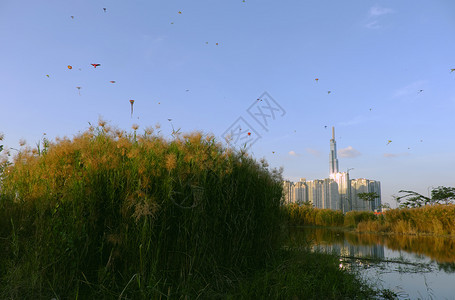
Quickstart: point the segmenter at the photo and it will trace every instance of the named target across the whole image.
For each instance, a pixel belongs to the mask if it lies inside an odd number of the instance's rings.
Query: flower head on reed
[[[146,135],[150,135],[154,132],[154,128],[150,126],[149,126],[145,128],[145,133]]]
[[[176,168],[177,162],[177,158],[175,154],[176,153],[171,153],[166,155],[166,161],[165,166],[168,171],[171,171]]]
[[[103,127],[108,123],[100,117],[98,121],[98,125],[101,127]]]

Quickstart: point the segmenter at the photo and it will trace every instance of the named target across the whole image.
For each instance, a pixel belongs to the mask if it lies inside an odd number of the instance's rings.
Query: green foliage
[[[439,204],[445,204],[454,203],[455,199],[455,187],[449,187],[439,186],[438,188],[434,188],[431,192],[431,198],[422,195],[414,191],[400,190],[399,193],[405,193],[407,194],[395,198],[400,205],[400,207],[405,208],[421,207],[426,205]]]
[[[418,193],[413,191],[401,190],[400,189],[399,193],[406,193],[405,195],[396,197],[397,202],[399,203],[400,207],[405,208],[420,207],[431,203],[431,199]]]
[[[380,196],[377,193],[373,192],[369,192],[367,193],[359,193],[357,196],[361,199],[365,201],[367,201],[372,202]]]
[[[211,136],[205,136],[197,132],[186,135],[177,135],[169,142],[148,129],[142,134],[113,130],[104,123],[71,139],[65,138],[52,142],[45,140],[42,149],[24,149],[17,154],[12,165],[5,166],[0,203],[0,298],[117,298],[202,297],[211,291],[229,290],[246,271],[262,267],[278,243],[280,219],[280,200],[282,195],[281,174],[275,170],[270,171],[243,153],[224,148]]]
[[[311,253],[307,251],[289,252],[283,251],[275,261],[271,261],[265,271],[258,272],[253,278],[242,282],[236,294],[230,296],[229,299],[376,299],[377,292],[372,289],[364,282],[359,279],[359,276],[339,267],[339,258],[332,255],[320,253]]]
[[[445,204],[454,203],[455,199],[455,188],[453,187],[448,187],[440,186],[437,188],[432,190],[431,195],[432,202],[436,203]]]

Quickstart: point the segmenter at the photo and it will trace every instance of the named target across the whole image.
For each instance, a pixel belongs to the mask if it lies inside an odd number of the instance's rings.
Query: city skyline
[[[286,179],[283,183],[284,197],[283,195],[284,203],[295,203],[299,204],[308,203],[317,208],[326,208],[334,210],[340,210],[344,213],[354,210],[369,211],[378,211],[382,210],[382,202],[381,185],[380,181],[363,178],[351,179],[348,172],[339,172],[336,146],[335,131],[335,127],[332,127],[332,137],[330,140],[329,169],[328,178],[311,180],[307,181],[305,177],[301,177],[296,183]],[[360,193],[376,193],[378,197],[372,201],[366,201],[359,196]]]

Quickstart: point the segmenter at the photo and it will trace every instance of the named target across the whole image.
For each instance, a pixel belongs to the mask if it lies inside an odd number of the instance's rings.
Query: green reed
[[[0,298],[85,298],[89,297],[114,298],[167,298],[194,297],[229,290],[250,270],[261,268],[278,244],[280,219],[281,175],[277,170],[270,171],[243,152],[223,147],[214,137],[196,132],[185,135],[175,135],[171,141],[165,139],[148,128],[141,134],[135,130],[131,133],[110,128],[106,123],[100,121],[99,126],[72,137],[48,141],[35,149],[24,147],[16,156],[12,164],[3,168],[1,185],[0,209]]]

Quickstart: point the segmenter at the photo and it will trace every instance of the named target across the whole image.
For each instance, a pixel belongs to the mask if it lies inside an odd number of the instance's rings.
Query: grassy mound
[[[0,298],[85,298],[89,297],[114,298],[150,298],[212,295],[230,289],[245,272],[263,267],[273,248],[277,246],[280,220],[281,177],[278,171],[269,172],[264,164],[259,164],[242,152],[226,149],[211,136],[196,132],[188,135],[179,135],[169,142],[148,129],[142,134],[114,130],[101,122],[99,127],[93,128],[70,139],[66,138],[51,142],[45,140],[42,147],[22,149],[10,166],[3,165],[0,205]]]

